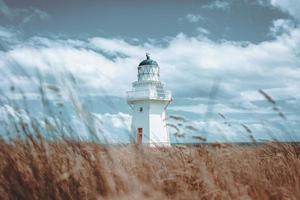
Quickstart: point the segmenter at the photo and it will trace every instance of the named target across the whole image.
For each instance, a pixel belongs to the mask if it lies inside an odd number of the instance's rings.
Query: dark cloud
[[[31,22],[35,20],[39,20],[44,21],[49,19],[50,17],[48,13],[37,8],[31,6],[24,8],[18,8],[10,7],[6,4],[4,0],[0,0],[0,15],[1,15],[8,20],[5,22],[8,22],[10,26],[15,25],[12,27],[17,27]]]

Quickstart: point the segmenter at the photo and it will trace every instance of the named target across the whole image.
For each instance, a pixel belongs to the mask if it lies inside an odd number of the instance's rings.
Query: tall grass
[[[33,138],[26,140],[16,140],[10,143],[1,142],[0,149],[0,199],[300,199],[300,149],[297,145],[273,143],[257,147],[241,147],[230,145],[224,145],[188,147],[154,148],[140,147],[132,145],[124,146],[106,147],[92,143],[65,140],[58,142],[48,142],[41,137]]]

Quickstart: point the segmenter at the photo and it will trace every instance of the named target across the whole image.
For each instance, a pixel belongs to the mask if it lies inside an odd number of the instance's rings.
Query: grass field
[[[242,147],[231,145],[217,145],[193,147],[149,148],[145,147],[131,146],[104,147],[97,144],[64,140],[55,143],[47,142],[42,138],[34,138],[30,137],[26,140],[16,141],[9,143],[2,141],[0,147],[0,199],[261,199],[300,199],[300,147],[292,144],[271,143],[257,147]]]

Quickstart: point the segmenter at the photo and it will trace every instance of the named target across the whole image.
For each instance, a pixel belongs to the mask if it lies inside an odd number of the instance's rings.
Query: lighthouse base
[[[168,132],[167,132],[165,108],[168,102],[164,101],[155,101],[148,100],[144,101],[135,102],[132,107],[133,111],[132,120],[132,128],[133,138],[135,143],[153,147],[164,146],[170,146],[170,140]]]

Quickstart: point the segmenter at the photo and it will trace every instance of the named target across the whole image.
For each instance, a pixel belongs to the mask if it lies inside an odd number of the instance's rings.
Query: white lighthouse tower
[[[132,127],[133,138],[136,143],[140,144],[144,144],[152,146],[166,146],[170,145],[170,140],[166,125],[166,109],[172,100],[171,96],[171,92],[165,89],[165,84],[160,81],[160,69],[156,61],[152,60],[148,54],[146,54],[146,59],[141,62],[138,67],[138,80],[132,83],[132,91],[127,92],[127,101],[132,109]]]

